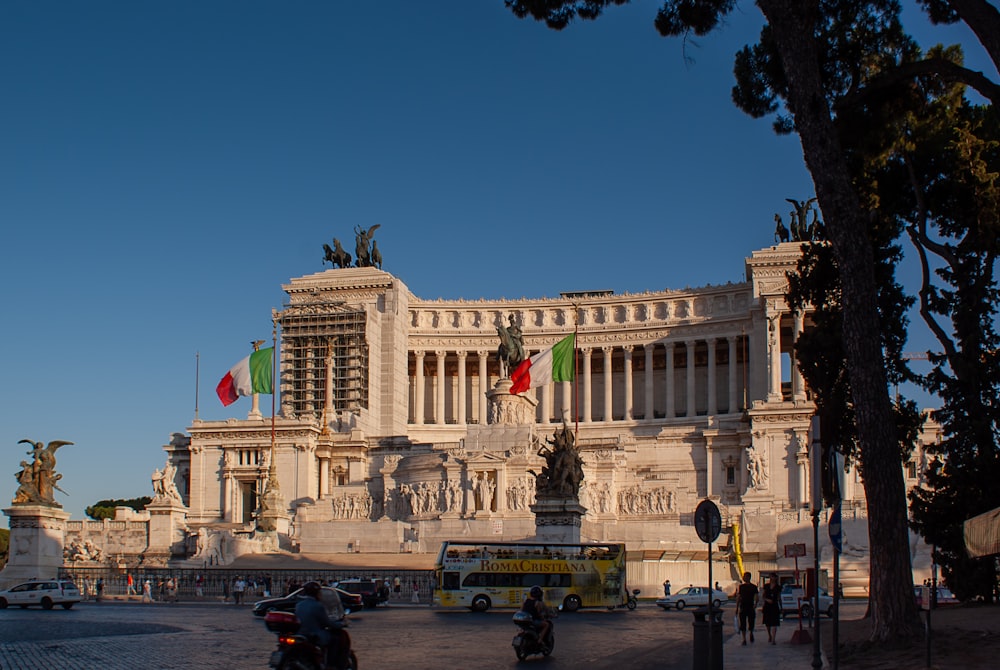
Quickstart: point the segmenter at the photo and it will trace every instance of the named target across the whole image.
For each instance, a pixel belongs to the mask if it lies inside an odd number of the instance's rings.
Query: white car
[[[707,606],[709,602],[709,587],[689,586],[680,589],[676,593],[657,599],[655,604],[666,610],[673,608],[681,610],[689,606]],[[714,608],[718,608],[729,599],[725,592],[712,589],[712,604]]]
[[[808,619],[812,617],[813,610],[812,605],[812,599],[805,599],[804,590],[800,585],[790,584],[785,584],[782,588],[781,594],[782,616],[794,616],[797,611],[803,618]],[[834,617],[834,598],[825,589],[819,588],[819,611],[829,617]]]
[[[4,591],[0,591],[0,610],[15,605],[24,608],[34,605],[39,605],[45,609],[52,609],[54,605],[59,604],[65,609],[69,609],[76,603],[81,601],[81,595],[75,584],[71,581],[63,579],[33,580],[15,586]]]

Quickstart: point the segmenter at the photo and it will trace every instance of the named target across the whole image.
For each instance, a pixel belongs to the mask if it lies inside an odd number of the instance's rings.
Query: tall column
[[[675,370],[674,365],[675,343],[669,341],[666,345],[666,367],[665,371],[666,381],[666,418],[675,418],[676,414],[675,407],[676,402],[675,393]]]
[[[768,332],[767,336],[768,348],[768,388],[767,401],[772,402],[778,402],[782,401],[781,381],[780,321],[781,315],[776,306],[768,305],[767,312]]]
[[[739,409],[739,398],[737,390],[738,370],[738,362],[737,336],[727,336],[729,356],[728,373],[728,400],[727,413],[732,414],[737,413]]]
[[[434,415],[436,424],[442,424],[446,423],[445,410],[445,351],[435,351],[436,361],[436,369],[437,373],[436,378],[437,385],[435,397],[435,410]]]
[[[591,350],[589,349],[581,349],[583,368],[583,387],[582,410],[582,421],[588,423],[592,421],[592,411],[591,362]]]
[[[644,381],[644,413],[646,421],[653,421],[655,417],[654,404],[653,365],[653,343],[646,343],[644,346],[644,362],[645,366]]]
[[[792,399],[798,401],[803,401],[806,399],[804,379],[799,366],[794,346],[792,350],[791,378],[792,388]],[[801,310],[796,310],[793,314],[793,343],[797,344],[799,339],[804,329],[804,316]]]
[[[467,423],[466,408],[466,396],[467,392],[466,383],[466,366],[467,352],[458,350],[457,355],[458,362],[457,377],[456,420],[458,424],[463,425]]]
[[[633,345],[626,345],[623,347],[624,357],[624,364],[623,369],[624,375],[624,416],[625,420],[633,420],[633,380],[632,359]]]
[[[547,424],[551,422],[553,403],[553,383],[551,382],[540,387],[541,395],[539,406],[540,406],[542,412],[541,423]]]
[[[415,354],[416,364],[415,362],[414,399],[414,424],[421,425],[424,423],[425,401],[425,382],[423,372],[425,356],[425,351],[417,351]]]
[[[808,442],[809,436],[808,431],[802,430],[798,430],[794,432],[798,446],[796,454],[797,475],[798,483],[796,501],[800,507],[807,507],[810,503],[810,491],[808,479],[810,470],[810,464],[808,448]]]
[[[686,364],[686,415],[688,418],[696,416],[696,403],[695,356],[696,341],[692,340],[685,341],[687,363]]]
[[[716,338],[710,337],[707,341],[708,352],[707,363],[707,392],[708,396],[707,409],[707,414],[711,416],[718,413],[717,404],[716,373]]]
[[[320,457],[322,458],[318,458],[319,468],[319,498],[322,498],[329,494],[330,458]]]
[[[486,392],[490,389],[488,370],[488,357],[489,353],[486,351],[477,351],[479,367],[478,371],[480,383],[479,394],[479,410],[478,423],[485,425],[487,422],[487,417],[488,413]]]
[[[612,371],[612,357],[613,347],[602,347],[604,370],[604,405],[603,420],[609,422],[613,420]]]

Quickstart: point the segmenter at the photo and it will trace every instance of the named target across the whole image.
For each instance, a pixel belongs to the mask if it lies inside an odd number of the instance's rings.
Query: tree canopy
[[[152,497],[144,496],[143,497],[128,499],[113,499],[101,500],[86,508],[84,513],[89,517],[96,520],[109,519],[114,517],[116,507],[129,507],[137,511],[141,511],[152,501]]]
[[[892,238],[912,223],[889,205],[900,199],[900,188],[881,188],[875,177],[888,179],[907,151],[906,111],[934,98],[944,87],[961,83],[974,87],[991,102],[1000,99],[998,87],[981,73],[969,71],[953,51],[930,50],[924,55],[902,28],[900,3],[895,0],[756,0],[766,22],[757,44],[744,47],[736,57],[733,98],[738,107],[755,117],[773,116],[776,131],[797,133],[825,221],[830,256],[814,267],[829,283],[825,295],[812,297],[835,299],[837,306],[818,316],[838,321],[846,374],[840,379],[814,377],[814,383],[841,384],[840,388],[812,390],[849,403],[868,505],[871,555],[870,582],[873,639],[884,641],[921,634],[912,593],[912,574],[907,537],[906,495],[900,457],[907,430],[901,430],[889,394],[890,376],[907,374],[901,366],[885,367],[885,350],[898,351],[897,338],[885,338],[879,327],[897,308],[883,303],[893,282],[883,274],[893,265]],[[701,35],[712,31],[737,6],[734,0],[665,0],[653,21],[663,36]],[[1000,13],[986,0],[923,0],[931,21],[964,21],[972,28],[995,63],[1000,63]],[[505,0],[515,15],[545,21],[551,28],[563,29],[574,19],[597,19],[604,10],[628,0]],[[991,170],[982,162],[969,171],[987,175]],[[966,165],[976,165],[974,150],[965,154]],[[929,299],[944,294],[927,293]],[[980,194],[988,200],[985,186]]]

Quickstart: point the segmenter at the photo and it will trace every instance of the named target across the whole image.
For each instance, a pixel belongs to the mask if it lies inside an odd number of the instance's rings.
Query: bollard
[[[693,670],[723,670],[723,610],[712,608],[712,622],[708,620],[709,607],[701,607],[691,611],[694,617],[693,628]]]

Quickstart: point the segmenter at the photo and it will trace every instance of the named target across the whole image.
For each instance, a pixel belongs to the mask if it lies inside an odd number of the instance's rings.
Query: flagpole
[[[200,352],[196,352],[196,369],[195,392],[194,418],[197,422],[199,418],[199,386],[200,364]]]
[[[272,468],[274,463],[276,435],[276,415],[275,411],[276,405],[276,398],[278,389],[277,378],[277,361],[278,357],[277,338],[277,320],[272,320],[272,367],[271,420],[271,431],[270,458]]]
[[[579,314],[579,306],[573,303],[574,311],[574,404],[575,434],[574,439],[578,438],[579,428],[579,383],[578,336]]]

